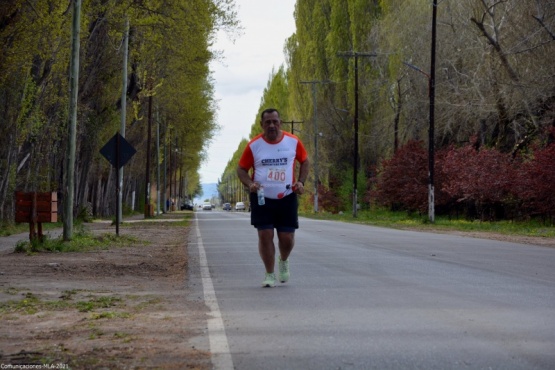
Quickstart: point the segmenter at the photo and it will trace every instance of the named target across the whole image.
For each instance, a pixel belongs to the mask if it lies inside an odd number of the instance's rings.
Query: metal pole
[[[127,75],[128,49],[129,27],[129,20],[126,16],[125,25],[123,48],[123,55],[122,78],[121,110],[120,123],[120,133],[123,138],[125,138],[126,130],[126,107],[127,103],[126,99],[127,95]],[[120,192],[118,194],[118,212],[117,216],[121,222],[122,218],[122,201],[123,177],[123,166],[119,171],[118,179]]]
[[[430,110],[429,113],[429,180],[429,219],[431,223],[435,223],[435,218],[434,171],[434,130],[435,94],[435,61],[436,57],[437,11],[437,0],[433,0],[432,29],[431,61],[429,85]]]
[[[358,167],[358,131],[359,127],[358,120],[358,63],[358,56],[355,52],[354,62],[355,82],[355,101],[354,124],[354,150],[353,173],[353,217],[357,218],[357,210],[358,198],[357,189]]]

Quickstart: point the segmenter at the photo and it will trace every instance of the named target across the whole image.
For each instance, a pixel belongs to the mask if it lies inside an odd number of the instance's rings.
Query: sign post
[[[118,132],[101,148],[100,152],[112,165],[116,170],[116,233],[119,237],[120,212],[119,211],[119,196],[121,192],[119,178],[120,170],[132,157],[136,153],[136,149],[122,136]]]

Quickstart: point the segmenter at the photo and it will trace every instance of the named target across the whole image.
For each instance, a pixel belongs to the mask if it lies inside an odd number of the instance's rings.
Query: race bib
[[[267,177],[266,176],[266,181],[271,182],[280,182],[284,183],[286,180],[286,172],[285,168],[277,167],[279,168],[268,168]]]

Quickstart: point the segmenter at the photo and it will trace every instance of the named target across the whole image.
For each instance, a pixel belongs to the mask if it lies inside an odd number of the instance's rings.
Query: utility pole
[[[329,81],[321,81],[314,80],[310,81],[301,81],[300,84],[310,84],[312,88],[313,112],[314,139],[315,154],[314,157],[314,211],[316,214],[318,211],[318,190],[319,182],[318,159],[318,140],[319,132],[318,134],[317,115],[316,87],[317,84],[329,83]]]
[[[428,83],[429,107],[430,107],[429,114],[429,141],[428,162],[429,166],[428,181],[428,203],[429,219],[431,223],[434,223],[435,214],[434,199],[434,188],[433,184],[434,162],[434,135],[433,131],[434,123],[434,96],[435,94],[432,90],[432,76],[418,67],[407,62],[403,62],[404,65],[426,76]]]
[[[437,0],[433,0],[432,21],[432,31],[431,60],[429,86],[430,103],[429,106],[429,198],[429,219],[431,223],[435,223],[435,206],[434,183],[434,166],[435,158],[434,150],[435,124],[434,120],[435,106],[435,70],[437,23]]]
[[[433,0],[432,11],[431,57],[430,71],[429,75],[421,69],[407,62],[402,62],[408,67],[424,75],[428,78],[429,110],[428,163],[429,168],[428,177],[428,205],[429,221],[434,224],[435,220],[435,205],[434,182],[435,147],[434,143],[435,133],[435,77],[437,26],[437,0]]]
[[[353,217],[357,218],[357,211],[358,197],[357,190],[358,164],[359,160],[358,151],[358,130],[359,126],[358,121],[358,60],[359,57],[375,57],[378,55],[374,53],[365,53],[349,51],[347,52],[340,52],[336,55],[349,58],[354,58],[355,84],[355,91],[354,134],[354,148],[353,171]]]
[[[65,186],[64,207],[63,240],[68,241],[72,240],[73,230],[73,215],[75,176],[76,137],[77,114],[78,96],[79,62],[80,38],[80,24],[81,0],[75,0],[73,4],[72,34],[69,86],[69,111],[67,155],[67,165]]]
[[[300,123],[304,123],[304,121],[297,121],[291,120],[293,121],[282,121],[282,123],[287,124],[291,124],[291,132],[293,135],[295,130],[294,128],[294,124]]]

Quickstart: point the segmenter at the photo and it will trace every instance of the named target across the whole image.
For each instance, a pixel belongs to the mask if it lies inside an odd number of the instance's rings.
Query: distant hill
[[[218,196],[217,183],[209,183],[207,184],[201,184],[202,190],[202,194],[194,198],[194,203],[198,204],[202,203],[206,199],[210,199],[219,197]]]

